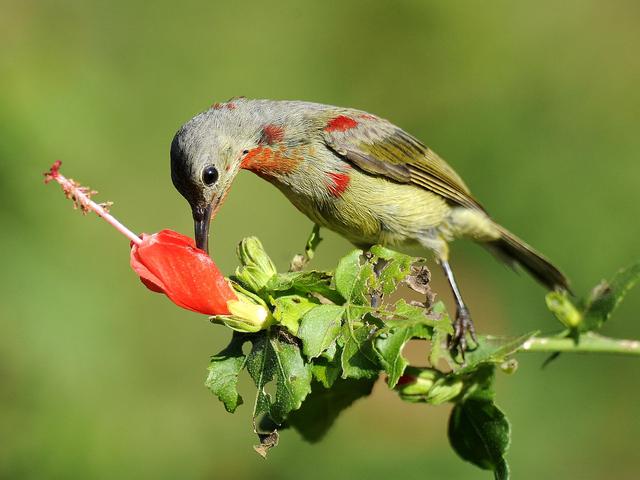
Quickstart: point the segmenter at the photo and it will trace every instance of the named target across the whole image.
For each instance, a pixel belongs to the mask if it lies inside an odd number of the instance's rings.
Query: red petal
[[[227,301],[237,298],[226,279],[222,275],[210,257],[203,251],[196,248],[191,238],[169,230],[164,230],[153,235],[143,237],[143,244],[133,246],[131,254],[131,266],[141,277],[143,281],[151,290],[163,292],[175,303],[181,307],[208,315],[229,314]]]
[[[145,286],[151,290],[158,293],[165,293],[165,288],[163,282],[152,273],[148,269],[140,259],[138,253],[138,245],[132,244],[130,255],[130,264],[132,268],[140,277],[140,279]],[[143,233],[143,240],[149,236]]]

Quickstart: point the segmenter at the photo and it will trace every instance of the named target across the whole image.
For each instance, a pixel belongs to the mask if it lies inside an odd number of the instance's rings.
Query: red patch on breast
[[[351,118],[343,115],[341,115],[334,118],[328,122],[324,129],[324,130],[329,132],[334,131],[345,131],[353,128],[357,126],[358,122]]]
[[[328,186],[329,193],[333,196],[337,198],[341,197],[344,192],[350,184],[350,177],[348,173],[341,173],[333,172],[328,174],[330,178],[330,182]]]
[[[269,124],[264,127],[261,135],[260,143],[265,143],[271,145],[278,142],[282,140],[284,136],[284,129],[278,125]]]

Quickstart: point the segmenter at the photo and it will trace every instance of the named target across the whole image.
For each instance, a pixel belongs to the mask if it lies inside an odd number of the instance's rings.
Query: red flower
[[[143,234],[141,244],[133,243],[131,250],[130,261],[131,266],[146,286],[153,291],[166,294],[175,304],[186,309],[207,315],[230,315],[228,302],[238,300],[236,295],[211,258],[202,250],[196,248],[195,243],[191,238],[170,230],[163,230],[151,235]]]

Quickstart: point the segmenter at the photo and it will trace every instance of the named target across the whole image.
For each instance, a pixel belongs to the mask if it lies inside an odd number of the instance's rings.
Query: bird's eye
[[[242,151],[242,154],[245,155],[249,153],[249,151],[250,150],[246,149]]]
[[[218,171],[215,166],[210,165],[205,168],[202,173],[202,179],[204,184],[209,186],[215,183],[218,179],[219,175]]]

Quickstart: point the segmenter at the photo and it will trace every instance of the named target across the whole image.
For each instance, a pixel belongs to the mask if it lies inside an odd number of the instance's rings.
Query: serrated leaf
[[[298,331],[301,318],[310,310],[318,306],[318,302],[310,300],[309,298],[298,295],[285,295],[271,300],[274,307],[273,315],[277,322],[294,335],[296,335]]]
[[[346,302],[355,305],[369,305],[372,282],[375,277],[373,265],[368,261],[361,262],[361,258],[363,254],[362,250],[355,250],[341,259],[339,263],[334,276],[336,289]]]
[[[480,468],[493,471],[496,479],[505,480],[509,478],[509,468],[504,456],[510,444],[510,425],[504,413],[491,401],[481,399],[471,398],[454,407],[449,418],[448,434],[451,445],[458,455],[465,460],[472,463]]]
[[[303,271],[297,272],[280,273],[274,276],[270,279],[266,286],[267,289],[273,292],[285,292],[290,291],[293,293],[315,293],[321,295],[326,298],[335,303],[341,303],[342,298],[330,285],[333,276],[329,272],[315,271]]]
[[[595,288],[588,299],[584,314],[584,321],[582,325],[584,330],[592,330],[600,328],[610,317],[630,289],[637,283],[640,278],[640,262],[637,262],[621,270],[616,274],[610,282],[603,282]]]
[[[342,324],[342,319],[345,311],[345,307],[336,305],[319,305],[307,312],[301,320],[300,327],[297,335],[303,343],[303,353],[310,359],[317,357],[325,351],[335,340],[340,332]]]
[[[376,286],[384,296],[394,292],[398,286],[411,272],[411,266],[417,259],[410,256],[393,251],[379,245],[374,245],[369,252],[375,256],[374,261],[376,265],[374,269],[377,273]]]
[[[454,332],[448,317],[440,315],[427,315],[424,307],[409,304],[403,298],[395,303],[392,312],[393,317],[385,321],[389,325],[394,325],[419,324],[443,331],[445,333],[450,334]]]
[[[429,361],[432,366],[436,367],[442,358],[447,358],[448,354],[446,347],[448,332],[438,328],[435,329],[431,339],[431,350],[429,356]],[[451,321],[443,301],[438,301],[433,306],[431,310],[431,315],[440,317],[441,321],[451,326]]]
[[[213,356],[208,367],[208,374],[205,384],[223,403],[227,412],[234,413],[237,407],[243,403],[243,398],[237,393],[237,383],[239,374],[245,366],[246,358],[242,351],[243,344],[248,341],[247,335],[243,334],[234,333],[230,343],[226,348],[216,355]]]
[[[465,365],[454,372],[460,375],[473,371],[480,363],[487,363],[498,364],[503,362],[510,355],[514,353],[528,340],[537,334],[537,331],[523,335],[519,337],[509,338],[486,336],[480,336],[477,348],[472,351],[467,351],[465,357]]]
[[[338,379],[329,390],[315,381],[312,386],[312,392],[305,401],[302,407],[289,416],[288,423],[300,433],[304,439],[310,442],[317,442],[323,437],[340,414],[357,400],[370,394],[375,380],[371,379]]]
[[[342,378],[373,378],[378,376],[380,367],[377,357],[373,349],[372,334],[372,327],[365,325],[354,327],[350,329],[347,323],[342,328],[339,340],[342,346],[341,362],[342,368]]]
[[[398,328],[390,332],[378,337],[375,342],[374,347],[387,374],[387,383],[390,388],[394,388],[409,362],[402,356],[402,350],[404,346],[411,338],[411,328]]]
[[[280,329],[274,328],[250,336],[253,347],[247,358],[246,366],[257,388],[257,395],[254,410],[254,419],[265,414],[277,424],[282,423],[289,412],[298,408],[310,391],[311,375],[311,369],[304,361],[297,343]],[[275,391],[273,398],[265,389],[271,381],[275,382]]]
[[[388,329],[381,334],[377,336],[374,342],[374,349],[378,356],[382,365],[388,376],[387,381],[389,388],[394,388],[409,363],[402,355],[402,351],[407,342],[413,338],[430,338],[430,330],[425,323],[417,322],[406,325],[398,326]]]
[[[354,250],[344,257],[340,259],[334,275],[336,289],[346,301],[350,299],[353,291],[354,286],[360,273],[361,265],[360,259],[362,255],[362,250]]]
[[[341,366],[339,361],[328,360],[322,357],[315,359],[311,365],[312,377],[326,388],[331,388],[334,383],[340,376],[341,370]]]

